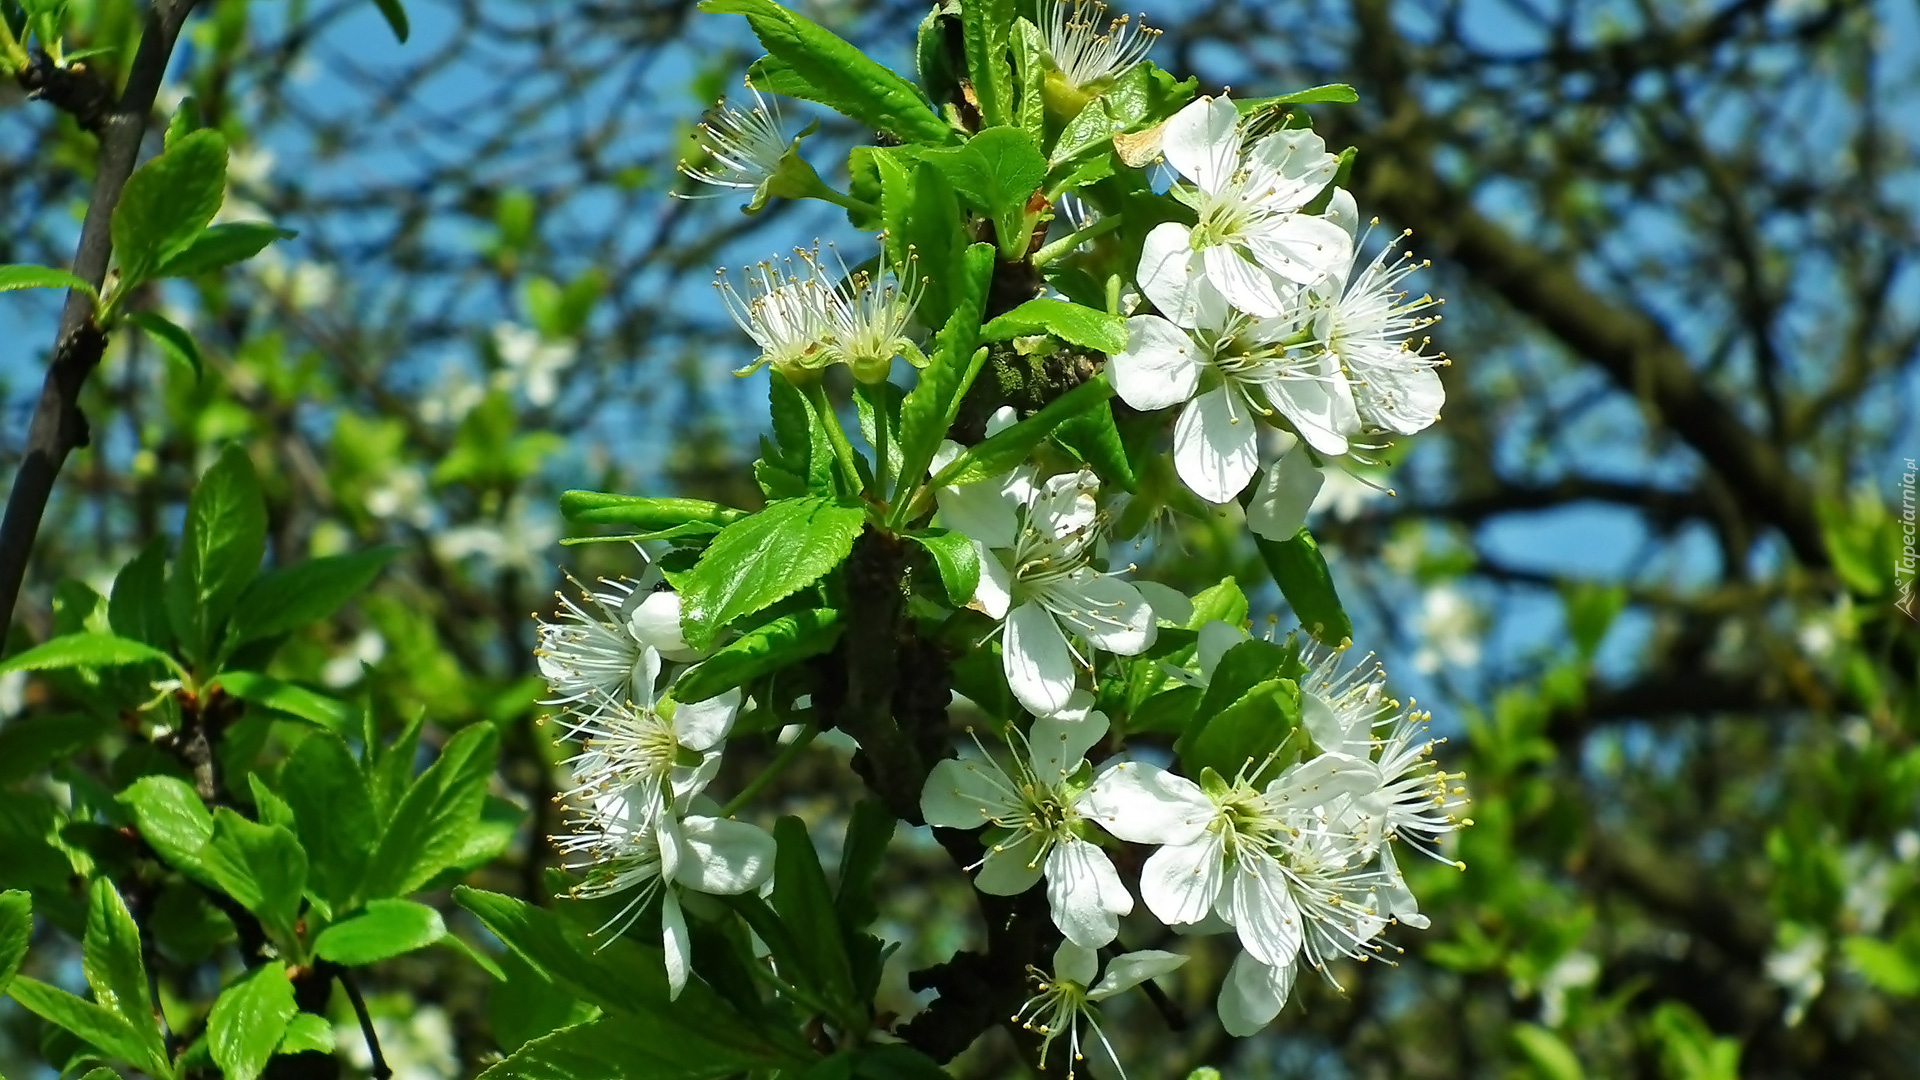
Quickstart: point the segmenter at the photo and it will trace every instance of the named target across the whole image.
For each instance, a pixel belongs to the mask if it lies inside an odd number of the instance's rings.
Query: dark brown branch
[[[37,532],[56,478],[70,451],[88,445],[88,427],[77,402],[82,388],[103,355],[107,338],[93,322],[94,301],[85,292],[69,292],[54,348],[0,528],[0,607],[11,619]],[[180,30],[196,0],[154,0],[121,100],[112,108],[101,113],[94,128],[99,140],[94,184],[72,267],[72,273],[98,288],[105,282],[112,246],[110,226],[113,210],[137,161],[151,110]]]
[[[394,1073],[384,1058],[376,1030],[351,969],[339,966],[337,974],[340,984],[347,993],[363,1035],[372,1063],[370,1075],[376,1080],[390,1080]]]
[[[36,49],[30,53],[28,65],[16,74],[16,80],[32,100],[42,100],[71,115],[81,128],[98,136],[113,104],[111,89],[90,71],[80,66],[62,67],[42,50]]]

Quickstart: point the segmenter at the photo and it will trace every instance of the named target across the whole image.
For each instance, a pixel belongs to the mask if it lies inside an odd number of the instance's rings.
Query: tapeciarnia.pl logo
[[[1897,599],[1896,607],[1909,617],[1920,621],[1920,614],[1916,614],[1916,513],[1915,486],[1917,469],[1915,459],[1908,458],[1904,460],[1904,471],[1901,476],[1901,520],[1902,548],[1895,565]]]

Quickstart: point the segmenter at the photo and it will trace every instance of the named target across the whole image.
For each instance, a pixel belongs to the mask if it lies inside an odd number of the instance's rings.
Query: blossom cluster
[[[1389,695],[1378,663],[1346,663],[1344,648],[1250,639],[1244,624],[1197,618],[1194,599],[1115,564],[1116,522],[1147,494],[1112,492],[1091,456],[1037,450],[1018,462],[979,449],[1030,417],[1002,404],[974,446],[946,440],[916,476],[889,476],[884,392],[861,398],[874,463],[855,462],[821,376],[840,363],[869,391],[883,391],[898,359],[926,368],[921,300],[951,284],[923,281],[913,250],[884,236],[875,261],[829,270],[817,245],[715,281],[726,310],[759,350],[742,375],[768,368],[804,393],[841,466],[832,496],[874,527],[962,544],[966,573],[941,571],[954,612],[983,627],[977,646],[995,649],[1015,709],[926,775],[918,810],[933,828],[983,831],[973,882],[982,893],[1010,896],[1041,888],[1062,943],[1016,1019],[1079,1060],[1086,1046],[1112,1052],[1093,1012],[1097,1003],[1181,966],[1182,953],[1115,946],[1137,897],[1161,934],[1228,936],[1239,948],[1216,1003],[1221,1025],[1238,1037],[1260,1030],[1281,1011],[1303,966],[1336,980],[1335,960],[1387,958],[1386,930],[1427,925],[1399,867],[1406,848],[1449,862],[1440,841],[1465,821],[1462,779],[1437,765],[1426,713]],[[1293,114],[1224,96],[1199,96],[1140,133],[1109,129],[1114,159],[1130,167],[1158,158],[1165,170],[1132,177],[1123,199],[1093,186],[1111,172],[959,212],[962,233],[927,247],[998,243],[998,266],[1025,257],[1036,271],[1052,259],[1106,287],[1106,309],[1046,273],[994,316],[1030,296],[1124,331],[1091,360],[1139,434],[1166,441],[1171,473],[1199,502],[1242,505],[1249,530],[1268,541],[1294,541],[1325,477],[1435,423],[1445,396],[1424,331],[1440,301],[1402,288],[1419,264],[1393,239],[1368,259],[1356,199],[1340,185],[1343,160]],[[686,704],[673,700],[675,666],[697,659],[681,636],[676,595],[623,581],[564,605],[560,622],[541,625],[540,667],[580,749],[571,760],[579,822],[559,843],[586,874],[581,896],[634,893],[615,920],[630,920],[658,894],[674,987],[686,980],[685,934],[676,891],[743,892],[766,884],[773,840],[705,798],[742,691]],[[1074,117],[1142,63],[1157,34],[1088,0],[1043,4],[1039,24],[1018,25],[1046,68],[1029,86],[1050,122]],[[877,207],[826,187],[758,92],[753,110],[721,108],[697,134],[712,162],[685,171],[708,186],[753,192],[752,213],[770,196],[821,198],[874,218]],[[1127,737],[1134,704],[1121,685],[1195,687],[1200,704],[1280,702],[1265,728],[1224,737],[1231,753],[1193,751],[1212,716],[1194,715],[1174,748]],[[1073,335],[1021,332],[1004,348],[1041,355]],[[1094,243],[1132,213],[1150,214],[1127,246]],[[940,147],[886,159],[902,170],[957,151]],[[1041,136],[1010,133],[1037,161]],[[1252,682],[1232,654],[1266,666]]]
[[[570,869],[585,872],[572,894],[585,899],[626,896],[602,931],[623,932],[657,896],[661,907],[662,941],[671,993],[677,997],[689,977],[689,938],[679,899],[682,890],[723,896],[760,889],[772,876],[775,840],[759,826],[731,819],[704,793],[719,771],[721,753],[742,702],[738,689],[697,702],[676,702],[672,696],[673,677],[700,656],[682,638],[678,596],[643,579],[608,581],[574,599],[561,594],[558,621],[538,621],[537,664],[550,692],[543,704],[559,709],[558,717],[580,749],[567,762],[573,786],[557,798],[574,809],[568,834],[552,838]]]

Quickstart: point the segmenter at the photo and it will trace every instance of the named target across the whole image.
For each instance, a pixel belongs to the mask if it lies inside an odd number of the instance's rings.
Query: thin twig
[[[350,1001],[355,1013],[372,1062],[371,1073],[373,1080],[389,1080],[394,1075],[383,1055],[377,1033],[360,991],[350,969],[342,966],[338,971],[337,976]]]
[[[57,476],[69,452],[88,443],[87,423],[78,406],[79,393],[104,353],[107,338],[93,321],[94,301],[85,291],[73,290],[68,294],[53,352],[0,527],[0,611],[11,618],[41,520]],[[95,179],[71,271],[97,289],[104,283],[112,252],[110,219],[137,161],[150,114],[180,30],[197,0],[154,0],[120,102],[100,114],[93,129],[99,138]]]

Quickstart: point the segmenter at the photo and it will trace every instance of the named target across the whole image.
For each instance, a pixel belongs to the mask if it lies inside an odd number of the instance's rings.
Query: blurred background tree
[[[1476,823],[1456,849],[1471,871],[1418,867],[1433,931],[1400,934],[1400,964],[1339,970],[1345,994],[1309,979],[1275,1028],[1242,1045],[1222,1037],[1200,992],[1218,973],[1190,964],[1173,1037],[1143,1008],[1110,1024],[1143,1076],[1214,1065],[1226,1076],[1899,1077],[1920,1061],[1920,626],[1895,607],[1903,479],[1920,450],[1920,8],[1887,2],[1567,0],[1224,0],[1146,5],[1163,64],[1251,94],[1348,81],[1362,101],[1314,110],[1329,143],[1359,147],[1356,196],[1434,265],[1421,285],[1446,298],[1447,418],[1378,483],[1331,483],[1315,518],[1362,641],[1437,718],[1448,766],[1469,771]],[[706,290],[711,271],[846,231],[837,209],[809,202],[742,217],[734,200],[671,200],[700,110],[731,92],[757,51],[742,29],[678,1],[414,0],[404,46],[366,0],[220,1],[189,19],[155,112],[155,132],[185,99],[234,146],[227,213],[301,230],[220,284],[149,286],[140,302],[193,329],[206,356],[202,378],[133,334],[117,338],[83,396],[93,440],[59,478],[8,648],[45,638],[65,579],[103,583],[144,542],[174,530],[193,480],[228,441],[246,446],[266,481],[275,561],[394,542],[406,551],[355,609],[283,650],[276,673],[399,717],[426,710],[430,742],[477,721],[500,724],[506,750],[494,790],[532,811],[510,854],[475,883],[545,902],[555,755],[539,726],[529,611],[549,611],[559,564],[583,580],[627,568],[607,547],[563,548],[553,497],[565,487],[678,491],[750,507],[756,387],[728,374],[750,354]],[[93,137],[22,79],[0,92],[0,262],[68,263],[91,179]],[[437,950],[386,963],[369,995],[393,1065],[407,1079],[472,1075],[516,1009],[478,968]],[[896,837],[890,933],[904,943],[898,973],[939,960],[978,933],[965,883],[923,832]],[[2,453],[17,458],[57,318],[51,294],[6,296]],[[128,67],[145,15],[128,0],[72,0],[67,41],[110,83]],[[903,68],[925,4],[848,0],[805,5],[814,17]],[[1147,568],[1162,581],[1196,588],[1252,563],[1225,530]],[[825,824],[852,805],[851,775],[825,767],[787,773],[785,810]],[[32,1077],[38,1021],[0,1003],[0,1073]],[[956,1072],[998,1078],[1023,1068],[1004,1033],[981,1041]],[[827,117],[808,155],[830,177],[848,132]],[[44,709],[36,682],[0,681],[0,713]]]

